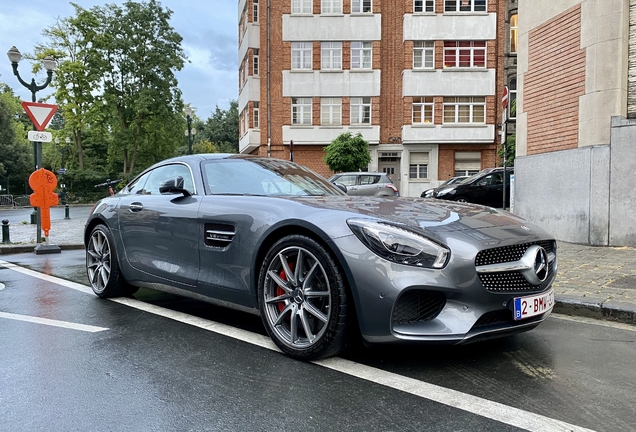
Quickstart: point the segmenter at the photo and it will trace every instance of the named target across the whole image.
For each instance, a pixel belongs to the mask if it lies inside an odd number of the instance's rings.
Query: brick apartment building
[[[515,169],[515,194],[513,212],[545,228],[562,241],[595,245],[636,246],[636,191],[633,180],[636,169],[636,22],[636,0],[519,0],[519,27],[517,77],[519,88],[517,116],[517,141]]]
[[[502,109],[500,98],[503,87],[516,74],[504,73],[510,51],[509,28],[514,0],[239,0],[239,76],[240,152],[289,159],[293,144],[293,159],[328,177],[332,174],[323,161],[324,147],[343,132],[360,133],[369,142],[372,161],[367,169],[391,173],[403,196],[419,196],[422,191],[455,175],[470,174],[498,165],[497,155]]]

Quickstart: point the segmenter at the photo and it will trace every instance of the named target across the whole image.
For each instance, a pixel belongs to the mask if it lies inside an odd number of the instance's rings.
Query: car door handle
[[[142,204],[138,202],[134,202],[129,205],[129,211],[132,212],[137,212],[142,210],[143,209],[143,205]]]

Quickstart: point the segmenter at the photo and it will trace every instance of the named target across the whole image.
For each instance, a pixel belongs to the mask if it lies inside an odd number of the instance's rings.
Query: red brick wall
[[[382,15],[382,27],[381,32],[382,44],[380,53],[381,59],[377,67],[381,69],[381,85],[382,97],[379,101],[379,108],[383,116],[378,123],[372,122],[380,125],[380,143],[389,143],[391,137],[401,137],[401,128],[404,114],[403,109],[404,102],[402,98],[402,73],[405,59],[403,37],[403,21],[405,10],[404,0],[384,0],[385,11]],[[374,49],[376,44],[380,45],[379,41],[374,43]]]
[[[524,78],[523,99],[523,107],[527,115],[527,154],[537,154],[574,148],[578,147],[579,113],[579,97],[585,93],[585,50],[580,49],[581,19],[581,7],[578,5],[532,30],[529,35],[529,68]]]

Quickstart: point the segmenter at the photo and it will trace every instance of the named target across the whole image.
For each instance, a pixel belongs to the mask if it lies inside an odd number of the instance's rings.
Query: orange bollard
[[[53,192],[57,184],[57,180],[54,173],[41,167],[40,169],[32,173],[29,178],[29,185],[34,191],[30,196],[30,204],[34,207],[40,207],[42,229],[48,238],[51,225],[50,216],[50,206],[58,206],[58,195]]]

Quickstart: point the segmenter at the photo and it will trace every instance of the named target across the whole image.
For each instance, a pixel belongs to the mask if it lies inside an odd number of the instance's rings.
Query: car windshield
[[[319,175],[300,165],[291,162],[271,159],[252,158],[238,159],[228,158],[230,159],[209,160],[204,163],[202,169],[207,193],[213,195],[248,195],[271,196],[308,196],[345,195],[338,188]]]

